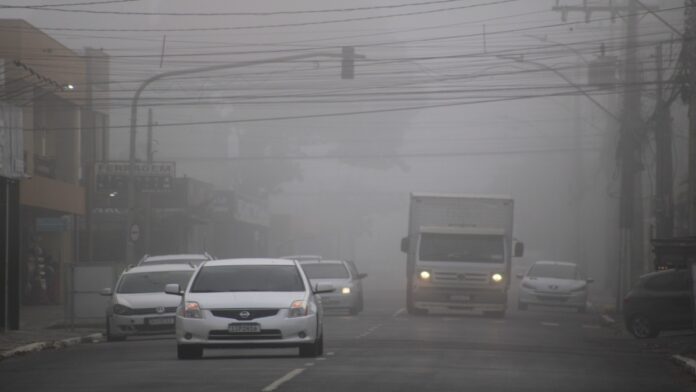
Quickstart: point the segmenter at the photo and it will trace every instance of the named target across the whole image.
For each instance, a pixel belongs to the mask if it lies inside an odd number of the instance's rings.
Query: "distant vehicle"
[[[139,261],[138,265],[151,265],[174,264],[188,264],[199,265],[206,261],[213,260],[216,258],[207,253],[201,254],[180,254],[160,255],[154,256],[146,255]]]
[[[116,341],[125,340],[126,336],[169,333],[174,333],[175,314],[179,299],[165,294],[165,286],[170,283],[175,283],[185,287],[196,268],[187,264],[169,265],[148,265],[134,267],[122,273],[117,282],[114,290],[107,288],[102,290],[101,295],[112,297],[106,312],[106,336],[108,341]]]
[[[508,290],[511,272],[511,258],[523,256],[523,243],[517,243],[513,246],[513,201],[510,197],[470,195],[425,194],[411,194],[408,236],[402,239],[401,250],[407,254],[407,284],[406,297],[407,309],[410,314],[466,312],[482,312],[490,316],[503,317],[506,311]]]
[[[352,316],[362,312],[364,304],[362,279],[368,276],[364,273],[359,273],[354,263],[350,261],[332,260],[306,260],[299,263],[310,281],[312,285],[321,284],[330,284],[336,288],[335,292],[321,295],[322,304],[324,309],[346,309]]]
[[[188,285],[175,284],[167,285],[165,292],[183,297],[177,313],[176,329],[177,353],[179,359],[194,359],[202,357],[204,349],[211,348],[258,347],[263,348],[299,347],[300,357],[315,357],[323,354],[323,310],[315,294],[333,292],[334,286],[322,284],[312,286],[297,261],[282,259],[232,259],[210,261],[200,267]]]
[[[623,312],[626,328],[638,339],[657,337],[662,330],[676,330],[693,328],[693,315],[691,285],[689,277],[689,270],[683,269],[672,269],[650,273],[642,276],[631,291],[625,296]]]
[[[587,309],[588,285],[593,279],[581,279],[579,275],[577,265],[569,262],[549,261],[537,261],[530,268],[526,274],[520,274],[516,276],[521,279],[519,292],[518,305],[519,310],[526,310],[529,305],[537,305],[567,307],[573,307],[583,314]]]

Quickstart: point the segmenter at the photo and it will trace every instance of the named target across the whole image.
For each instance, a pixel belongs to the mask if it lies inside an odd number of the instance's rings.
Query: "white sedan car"
[[[525,275],[516,276],[521,279],[519,293],[518,306],[519,310],[526,310],[529,305],[538,305],[568,307],[574,308],[581,312],[585,312],[587,307],[588,285],[593,279],[581,279],[578,274],[577,265],[569,262],[547,261],[536,261]]]
[[[297,261],[278,259],[233,259],[208,261],[198,269],[188,286],[183,288],[176,284],[168,285],[165,292],[183,297],[177,312],[176,331],[178,359],[193,359],[201,357],[205,348],[242,348],[265,347],[270,348],[299,347],[299,356],[308,357],[320,356],[323,351],[323,313],[320,301],[315,294],[334,291],[333,286],[319,284],[313,288]]]
[[[117,341],[122,340],[131,335],[138,335],[174,333],[175,313],[179,300],[165,293],[165,286],[171,282],[185,286],[193,274],[195,268],[187,264],[176,265],[167,265],[137,266],[123,272],[116,283],[116,289],[104,288],[100,294],[111,297],[106,313],[106,336],[108,341]]]

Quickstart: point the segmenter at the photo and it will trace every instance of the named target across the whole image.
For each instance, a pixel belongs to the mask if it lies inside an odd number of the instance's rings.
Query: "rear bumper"
[[[581,307],[586,306],[587,300],[587,292],[583,291],[559,294],[557,293],[549,293],[539,292],[522,287],[519,289],[519,303],[529,305],[542,305],[549,306],[572,307]]]
[[[109,315],[111,327],[111,333],[115,335],[125,336],[142,335],[171,334],[175,332],[175,323],[167,324],[154,324],[159,320],[175,320],[175,313],[170,314],[131,315]]]
[[[341,309],[352,308],[356,306],[358,301],[358,293],[354,292],[349,293],[351,294],[321,294],[322,307],[325,309]]]

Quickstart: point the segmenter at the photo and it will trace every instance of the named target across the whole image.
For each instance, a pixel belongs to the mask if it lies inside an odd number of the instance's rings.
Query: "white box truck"
[[[507,304],[507,294],[510,282],[512,256],[521,257],[524,249],[522,242],[516,242],[513,249],[513,225],[514,203],[512,197],[500,196],[440,194],[415,194],[410,195],[409,235],[402,240],[401,250],[407,254],[407,309],[410,314],[439,313],[479,313],[500,317],[505,315]]]

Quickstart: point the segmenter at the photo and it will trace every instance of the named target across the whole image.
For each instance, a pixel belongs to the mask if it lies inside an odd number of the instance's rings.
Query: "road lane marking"
[[[333,356],[336,354],[333,352],[329,352],[328,351],[327,356]]]
[[[363,333],[357,336],[356,339],[360,339],[367,336],[373,332],[377,329],[381,327],[384,324],[379,324],[370,328],[366,331]]]
[[[541,325],[551,327],[558,327],[560,325],[559,323],[549,322],[541,322]]]
[[[604,314],[601,316],[605,323],[610,324],[614,324],[616,323],[615,319],[608,315]]]
[[[321,357],[316,359],[318,361],[323,361],[327,359],[325,357]]]
[[[276,390],[280,386],[284,383],[289,381],[303,372],[306,368],[296,368],[273,382],[264,388],[263,387],[262,392],[268,392]]]
[[[394,313],[392,317],[396,318],[397,317],[404,313],[406,310],[405,308],[401,308],[399,309]]]
[[[304,366],[309,367],[314,366],[314,363],[310,362],[306,363],[305,362]]]
[[[582,326],[583,328],[592,329],[599,329],[602,328],[598,325],[595,325],[583,324]]]

